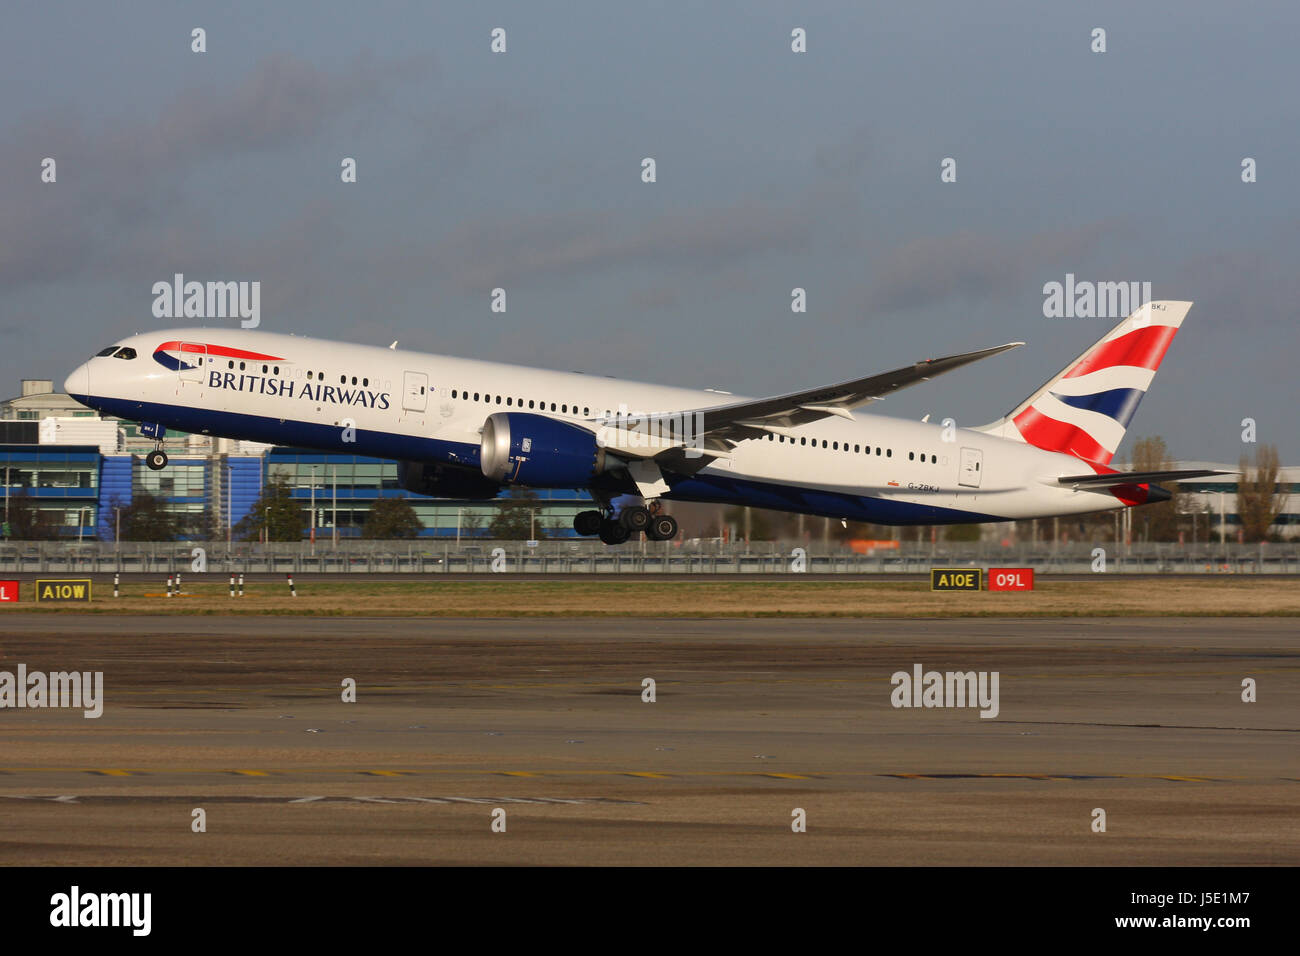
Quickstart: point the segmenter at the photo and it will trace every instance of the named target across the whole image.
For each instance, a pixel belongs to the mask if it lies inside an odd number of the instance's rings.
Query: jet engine
[[[579,488],[588,486],[593,478],[605,468],[605,451],[598,446],[593,432],[579,425],[536,414],[499,412],[487,417],[482,434],[480,462],[483,474],[490,481],[541,488]]]

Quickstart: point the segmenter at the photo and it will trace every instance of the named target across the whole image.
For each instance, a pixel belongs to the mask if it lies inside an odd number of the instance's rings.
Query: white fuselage
[[[652,413],[700,409],[743,399],[718,393],[257,331],[192,328],[160,331],[123,339],[117,345],[135,349],[135,358],[95,357],[74,371],[65,384],[70,394],[103,413],[196,433],[414,461],[436,461],[476,470],[484,420],[493,412],[532,412],[579,424],[619,411]],[[1125,507],[1109,492],[1073,490],[1055,484],[1057,478],[1089,471],[1077,458],[973,430],[858,413],[850,420],[833,417],[792,429],[793,438],[770,436],[739,442],[729,458],[717,458],[693,476],[675,484],[667,498],[730,502],[860,520],[905,524],[1000,520],[1067,515]],[[176,367],[177,342],[202,349],[181,353],[194,368]]]

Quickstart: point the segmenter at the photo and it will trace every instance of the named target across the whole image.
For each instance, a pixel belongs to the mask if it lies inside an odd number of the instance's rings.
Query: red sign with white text
[[[987,581],[987,589],[1004,591],[1013,590],[1034,590],[1034,568],[990,568]]]
[[[15,602],[19,601],[19,582],[15,580],[0,580],[0,602]]]

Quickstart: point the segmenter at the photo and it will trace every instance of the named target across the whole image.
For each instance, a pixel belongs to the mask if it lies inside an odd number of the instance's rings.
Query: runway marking
[[[458,775],[463,776],[504,776],[516,778],[550,778],[584,776],[601,777],[619,776],[653,780],[717,777],[759,777],[780,780],[797,780],[851,778],[886,778],[906,780],[946,780],[993,779],[1046,781],[1145,780],[1204,783],[1261,779],[1300,782],[1300,778],[1282,777],[1249,778],[1167,773],[1136,773],[1094,774],[1059,772],[906,772],[835,771],[683,770],[634,771],[623,769],[565,769],[502,770],[475,768],[409,768],[372,770],[338,767],[241,769],[219,768],[150,768],[0,767],[0,774],[15,776],[39,774],[88,774],[96,776],[129,777],[180,775],[233,775],[253,779],[313,776],[365,776],[369,778],[399,779],[409,777]]]
[[[1300,728],[1274,728],[1204,725],[1177,725],[1153,723],[1113,723],[1086,721],[1057,721],[1005,720],[998,723],[1013,724],[1064,726],[1107,727],[1137,729],[1183,729],[1229,731],[1293,733],[1300,733]]]
[[[467,796],[437,796],[433,797],[407,796],[380,797],[372,796],[321,796],[291,797],[260,795],[204,795],[201,799],[206,803],[273,803],[296,804],[321,803],[349,803],[403,805],[491,804],[498,803],[553,805],[611,804],[645,806],[639,801],[602,797],[564,798],[549,797]],[[190,804],[197,798],[191,795],[142,795],[120,794],[80,796],[76,795],[0,795],[0,799],[22,800],[71,804],[84,803],[160,802]]]

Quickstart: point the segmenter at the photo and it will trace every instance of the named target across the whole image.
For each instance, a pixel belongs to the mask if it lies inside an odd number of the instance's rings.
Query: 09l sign
[[[957,569],[931,568],[931,591],[977,591],[981,590],[982,569],[961,568]]]
[[[988,589],[1001,591],[1024,590],[1034,590],[1034,568],[989,568]]]

